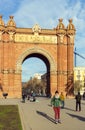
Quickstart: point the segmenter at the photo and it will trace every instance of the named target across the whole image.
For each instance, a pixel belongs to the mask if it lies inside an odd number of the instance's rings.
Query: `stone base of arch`
[[[21,76],[21,72],[19,71],[17,71],[13,74],[4,74],[2,75],[4,84],[3,85],[3,90],[4,91],[0,90],[0,98],[4,98],[3,95],[3,93],[8,93],[7,99],[8,98],[21,98],[22,96],[22,89]],[[58,73],[54,71],[55,72],[50,73],[50,81],[49,79],[50,83],[49,81],[50,88],[49,89],[49,85],[47,89],[48,89],[48,92],[47,93],[49,97],[51,95],[52,97],[57,89],[60,93],[63,92],[64,92],[64,95],[66,95],[65,91],[67,80],[67,74],[58,74]]]
[[[5,84],[2,84],[3,88],[4,89],[0,90],[0,98],[4,98],[3,94],[7,93],[8,94],[7,98],[21,98],[22,96],[22,89],[21,78],[21,74],[9,74],[11,75],[7,74],[4,74],[3,77],[3,83]]]

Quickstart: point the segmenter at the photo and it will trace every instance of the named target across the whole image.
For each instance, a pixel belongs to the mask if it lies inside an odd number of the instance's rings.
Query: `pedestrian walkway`
[[[0,99],[0,105],[9,105],[7,104],[12,105],[10,104],[14,105],[18,105],[19,106],[19,110],[22,124],[23,128],[23,130],[84,130],[85,128],[85,101],[82,100],[81,107],[82,105],[82,109],[81,112],[76,112],[75,109],[75,99],[66,99],[65,104],[65,109],[61,109],[61,118],[62,124],[55,124],[54,121],[54,113],[52,107],[50,105],[50,100],[52,99],[48,98],[44,98],[38,97],[37,100],[37,102],[31,102],[28,100],[27,99],[25,103],[23,103],[22,104],[21,99]]]

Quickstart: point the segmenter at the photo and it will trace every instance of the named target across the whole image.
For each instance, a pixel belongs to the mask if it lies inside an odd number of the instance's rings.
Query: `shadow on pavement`
[[[54,123],[55,123],[55,120],[49,116],[45,113],[44,112],[36,111],[37,113],[38,114],[44,117]]]
[[[85,105],[85,103],[80,103],[83,105]]]
[[[85,121],[85,117],[83,117],[76,115],[68,113],[65,113],[74,118],[76,118],[82,121]]]
[[[63,109],[69,110],[72,111],[76,111],[72,109],[67,107],[63,107],[65,108],[60,108]],[[49,104],[48,105],[49,107],[53,107]]]
[[[64,109],[72,111],[76,111],[72,109],[67,107],[64,107]]]
[[[52,105],[50,104],[47,105],[50,107],[52,107]]]

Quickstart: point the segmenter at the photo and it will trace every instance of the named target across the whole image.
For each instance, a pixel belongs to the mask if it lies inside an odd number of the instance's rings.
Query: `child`
[[[51,104],[53,107],[53,108],[55,115],[55,123],[58,124],[56,123],[61,123],[60,118],[60,105],[61,103],[58,91],[56,91],[55,94],[51,100]]]

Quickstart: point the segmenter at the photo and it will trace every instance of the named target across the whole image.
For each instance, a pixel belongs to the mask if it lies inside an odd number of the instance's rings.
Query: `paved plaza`
[[[25,103],[22,103],[21,99],[0,99],[0,105],[6,105],[10,104],[15,105],[17,104],[19,106],[19,110],[22,124],[23,128],[23,130],[85,130],[85,102],[83,99],[81,103],[82,108],[81,112],[76,112],[75,109],[75,99],[66,99],[65,102],[65,109],[61,109],[61,118],[62,124],[55,124],[54,121],[54,113],[52,107],[50,105],[50,100],[52,99],[48,98],[37,97],[37,101],[35,102],[31,102],[28,100],[27,99]]]

